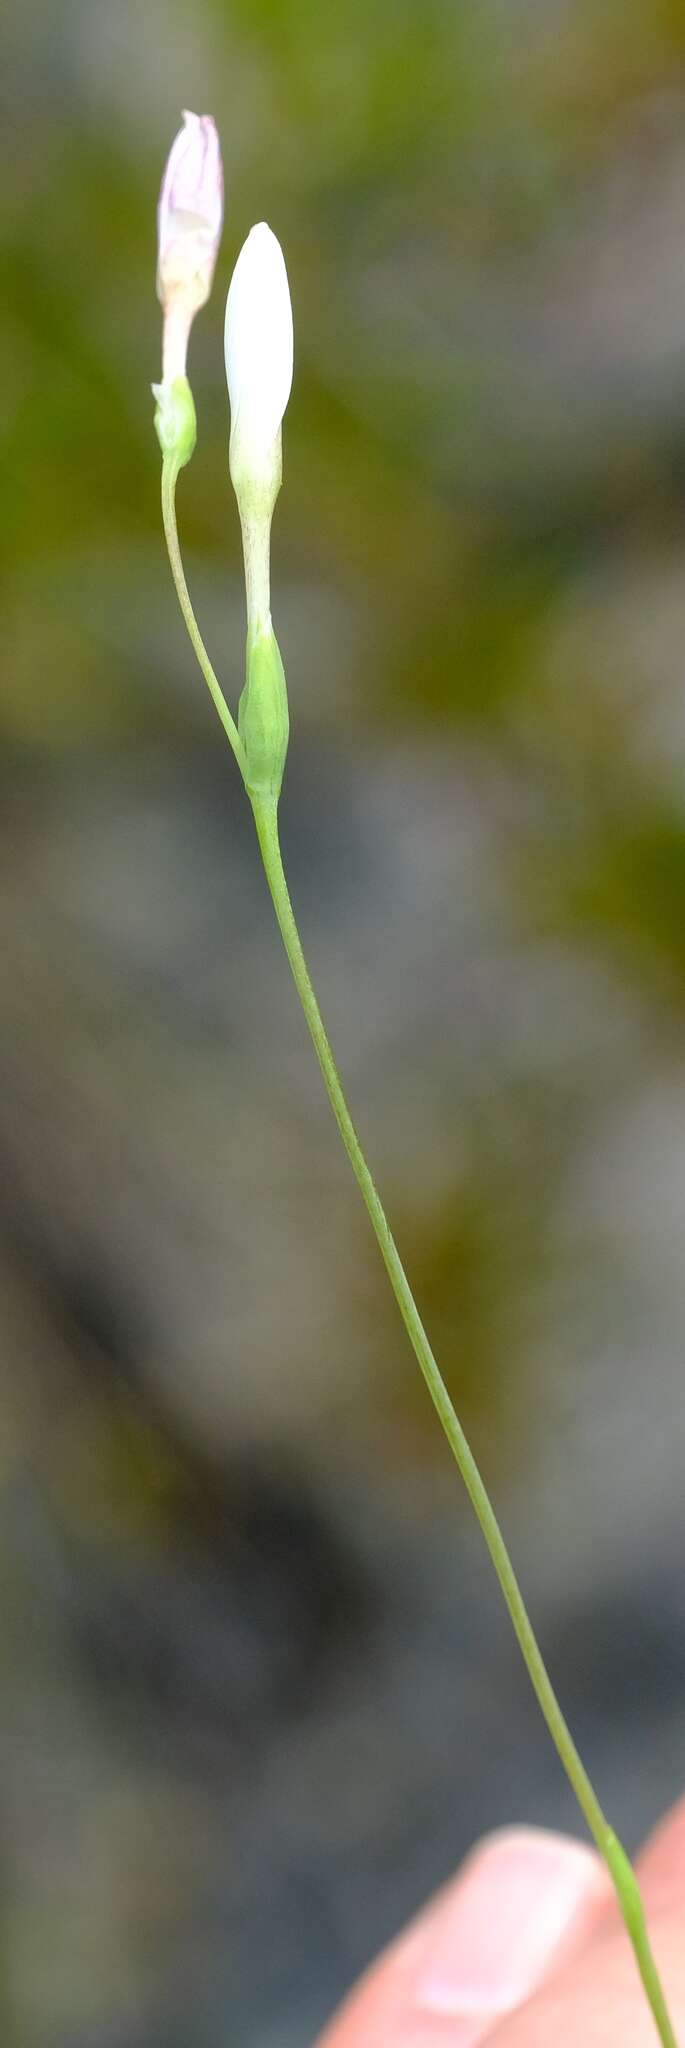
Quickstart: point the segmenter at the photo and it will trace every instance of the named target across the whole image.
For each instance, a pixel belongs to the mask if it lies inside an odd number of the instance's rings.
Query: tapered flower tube
[[[223,172],[218,133],[212,116],[183,111],[183,126],[172,145],[162,182],[158,210],[158,244],[157,293],[164,311],[163,382],[185,375],[188,339],[194,315],[209,300],[223,222]]]
[[[279,241],[264,221],[252,228],[238,258],[228,292],[225,326],[225,361],[231,413],[230,470],[239,508],[245,545],[248,618],[256,625],[266,620],[269,612],[269,546],[270,524],[282,477],[281,424],[291,390],[293,371],[293,321],[287,271]]]
[[[172,145],[162,183],[158,209],[157,292],[164,312],[161,384],[152,387],[157,403],[156,426],[163,452],[177,456],[178,466],[189,459],[195,443],[195,411],[186,375],[187,348],[193,319],[210,295],[223,222],[223,173],[218,133],[212,116],[184,111],[183,126]]]
[[[273,512],[282,477],[282,421],[291,390],[293,371],[293,320],[287,273],[280,243],[264,221],[253,227],[238,257],[228,293],[225,327],[225,361],[231,413],[230,468],[241,520],[247,600],[247,678],[240,705],[239,727],[247,758],[249,793],[278,797],[288,742],[287,694],[282,664],[272,627],[270,605],[270,533]]]

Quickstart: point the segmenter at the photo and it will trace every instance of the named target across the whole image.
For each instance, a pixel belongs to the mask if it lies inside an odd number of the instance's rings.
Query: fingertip
[[[512,2012],[588,1937],[607,1895],[607,1882],[598,1858],[585,1846],[569,1838],[530,1828],[503,1829],[477,1843],[459,1874],[370,1971],[321,2040],[318,2048],[410,2048],[434,2048],[449,2041],[450,2048],[477,2048],[500,2017]]]

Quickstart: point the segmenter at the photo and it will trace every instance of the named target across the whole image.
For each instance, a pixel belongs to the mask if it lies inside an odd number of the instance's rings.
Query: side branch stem
[[[163,462],[161,493],[163,523],[171,570],[181,611],[194,652],[244,780],[246,773],[245,754],[237,727],[227,703],[198,628],[187,585],[178,538],[175,504],[177,469],[172,459],[166,457]]]

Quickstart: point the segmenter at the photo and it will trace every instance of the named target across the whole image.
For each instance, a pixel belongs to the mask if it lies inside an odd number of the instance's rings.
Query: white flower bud
[[[253,227],[238,257],[228,293],[225,327],[225,360],[231,412],[230,470],[242,514],[248,499],[271,515],[281,481],[281,424],[290,393],[293,373],[293,321],[287,274],[280,243],[265,222]]]
[[[165,169],[158,209],[158,248],[157,293],[164,310],[163,381],[167,384],[185,375],[188,336],[194,315],[206,302],[210,294],[221,234],[223,214],[223,174],[218,134],[212,117],[184,111],[184,126],[175,139]]]

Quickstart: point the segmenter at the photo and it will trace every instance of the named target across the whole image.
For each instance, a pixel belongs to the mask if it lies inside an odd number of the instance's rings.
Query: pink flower
[[[164,311],[163,381],[184,376],[189,332],[195,314],[206,302],[210,294],[221,234],[223,214],[223,173],[218,135],[212,116],[183,112],[184,125],[174,141],[165,170],[158,208],[158,247],[157,292]]]

